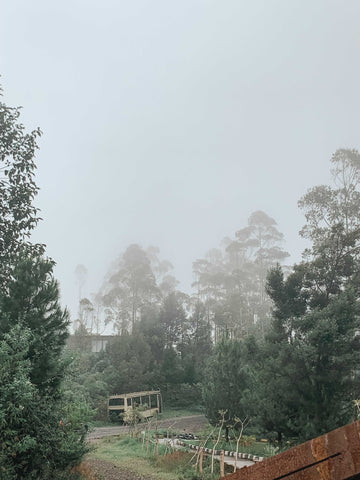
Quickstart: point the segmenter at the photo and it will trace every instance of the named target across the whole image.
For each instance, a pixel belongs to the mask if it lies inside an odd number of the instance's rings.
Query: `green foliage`
[[[360,225],[359,220],[360,194],[359,190],[360,182],[360,153],[356,150],[344,149],[340,149],[335,152],[331,159],[332,167],[331,171],[333,180],[333,186],[316,186],[312,188],[300,199],[299,204],[300,208],[304,211],[307,222],[300,233],[306,238],[310,238],[314,245],[321,244],[326,236],[333,226],[342,225],[346,234],[358,231]]]
[[[342,425],[352,420],[352,400],[360,395],[358,368],[360,357],[360,344],[358,334],[360,328],[358,294],[359,289],[360,243],[360,154],[353,150],[339,150],[332,156],[334,187],[320,186],[312,188],[298,203],[305,212],[307,223],[302,231],[302,235],[312,240],[312,247],[305,252],[304,261],[294,267],[293,272],[285,279],[279,266],[269,273],[267,290],[274,303],[272,328],[266,338],[262,354],[265,360],[258,368],[257,402],[259,406],[258,420],[264,429],[280,440],[284,437],[303,440],[317,436]]]
[[[229,417],[251,416],[253,428],[266,432],[268,437],[279,442],[286,440],[297,442],[317,436],[351,421],[353,414],[353,400],[360,395],[358,368],[360,349],[359,335],[360,325],[358,294],[359,290],[360,238],[360,154],[353,150],[338,150],[332,158],[334,187],[326,186],[314,187],[298,202],[306,215],[307,222],[301,234],[312,241],[312,247],[305,252],[303,261],[286,276],[279,265],[272,267],[268,275],[266,291],[273,303],[273,319],[263,341],[247,342],[247,347],[242,349],[231,340],[222,341],[216,347],[204,379],[204,396],[207,414],[214,425],[219,419],[219,410],[228,410]],[[262,219],[254,231],[253,221],[243,230],[238,232],[238,242],[227,245],[229,254],[239,262],[247,246],[257,247],[260,237],[272,239],[271,222]],[[266,249],[257,253],[257,266],[265,265]],[[225,300],[225,306],[240,308],[240,304],[236,298],[234,303]],[[215,314],[218,303],[213,306]]]
[[[213,480],[219,478],[219,462],[215,463],[215,471],[213,475],[210,472],[210,466],[211,460],[204,458],[204,472],[202,477],[194,468],[195,460],[192,453],[184,452],[166,452],[166,448],[163,444],[158,446],[158,456],[156,453],[156,447],[154,443],[150,443],[148,447],[139,439],[132,437],[125,437],[118,439],[108,439],[99,442],[95,453],[96,457],[112,462],[133,472],[138,475],[147,475],[160,480],[200,480],[204,479]]]
[[[183,342],[186,329],[186,315],[182,303],[182,296],[177,292],[172,292],[165,297],[162,306],[159,319],[165,335],[165,346],[169,349],[171,349],[173,345],[178,344]]]
[[[203,383],[203,396],[208,417],[214,425],[220,420],[219,410],[226,411],[225,427],[234,424],[236,418],[250,417],[252,432],[264,432],[272,440],[298,442],[321,434],[351,420],[352,414],[352,401],[360,395],[358,368],[360,349],[358,333],[360,329],[358,299],[360,276],[360,154],[354,150],[337,150],[332,159],[334,186],[320,186],[310,189],[299,202],[307,221],[301,233],[313,243],[304,253],[303,261],[285,273],[277,263],[285,259],[287,255],[281,247],[283,237],[272,218],[259,210],[250,216],[247,226],[236,233],[235,240],[226,239],[224,250],[212,249],[205,258],[194,262],[196,298],[189,298],[168,285],[160,288],[159,274],[169,267],[156,260],[157,252],[146,252],[137,246],[131,246],[122,257],[107,285],[116,300],[116,311],[119,319],[127,318],[118,339],[90,367],[88,377],[80,380],[93,397],[101,397],[105,392],[122,393],[144,389],[162,388],[165,406],[188,406],[199,403],[199,382]],[[140,271],[145,275],[141,282],[137,275]],[[270,325],[270,299],[273,307]],[[136,295],[130,286],[138,288]]]
[[[99,409],[97,418],[104,418],[105,404],[108,394],[122,393],[145,390],[161,389],[166,406],[186,407],[202,403],[198,385],[202,377],[203,366],[212,349],[211,331],[204,318],[204,310],[201,303],[197,302],[193,315],[188,317],[185,311],[186,296],[172,292],[163,299],[163,307],[149,306],[142,311],[142,318],[131,333],[126,332],[114,337],[104,352],[97,354],[81,354],[78,359],[78,374],[77,381],[83,390],[85,389],[92,405]]]
[[[31,362],[28,357],[32,341],[32,332],[21,324],[18,324],[5,334],[0,342],[0,436],[1,440],[0,451],[1,478],[7,479],[36,479],[57,478],[58,473],[70,468],[77,463],[81,457],[88,449],[78,430],[80,426],[78,422],[74,422],[69,426],[60,427],[60,420],[66,411],[62,402],[47,394],[41,394],[35,384],[30,381],[31,367]]]
[[[194,307],[193,313],[189,320],[190,326],[190,333],[188,334],[186,343],[182,343],[182,354],[184,373],[184,382],[191,384],[201,383],[203,379],[203,372],[207,360],[211,354],[213,346],[211,335],[211,327],[206,317],[205,307],[201,302],[197,301]]]
[[[21,319],[22,323],[32,331],[33,339],[29,351],[29,358],[31,358],[31,380],[40,389],[49,391],[57,389],[61,380],[64,364],[59,360],[68,335],[67,329],[69,322],[67,311],[62,311],[59,302],[59,287],[52,274],[54,262],[38,257],[26,257],[22,254],[14,267],[12,277],[8,282],[7,293],[0,296],[0,311],[6,313],[0,325],[0,336],[9,331],[10,327]]]
[[[171,406],[171,408],[199,407],[202,403],[202,388],[200,383],[198,384],[179,383],[175,384],[166,384],[162,389],[162,394],[164,406],[165,410],[166,409]]]
[[[84,440],[84,431],[80,432],[79,415],[66,425],[60,425],[60,420],[72,406],[63,403],[60,388],[66,364],[62,357],[62,350],[67,339],[68,313],[61,309],[59,302],[59,289],[52,273],[54,262],[43,258],[44,245],[33,245],[27,239],[39,220],[37,209],[32,202],[38,190],[34,181],[36,138],[41,134],[39,130],[26,135],[22,125],[18,123],[19,109],[11,109],[0,103],[0,330],[0,477],[5,480],[16,479],[33,479],[64,478],[87,450]]]
[[[151,359],[151,352],[149,347],[145,341],[142,335],[138,334],[134,335],[125,334],[117,337],[109,346],[107,351],[106,360],[108,365],[104,370],[104,377],[112,393],[122,393],[136,391],[146,389],[148,385],[148,372]]]
[[[249,368],[249,352],[247,343],[239,340],[229,340],[224,338],[215,348],[212,356],[209,361],[204,374],[203,389],[203,395],[206,415],[212,425],[216,425],[221,418],[220,411],[226,411],[225,418],[225,425],[229,426],[235,424],[235,417],[242,419],[249,415],[249,403],[248,399],[252,385],[252,381],[251,372]]]
[[[205,309],[199,300],[194,301],[184,294],[175,290],[176,280],[167,273],[172,267],[169,262],[158,260],[158,249],[150,246],[146,251],[137,245],[130,245],[115,263],[106,278],[103,286],[96,299],[104,309],[106,320],[112,323],[119,334],[112,339],[105,351],[95,355],[83,354],[79,356],[77,382],[81,391],[85,391],[92,406],[98,409],[97,418],[104,418],[106,400],[109,394],[122,393],[160,388],[165,394],[167,405],[187,406],[194,400],[197,404],[201,401],[194,385],[201,381],[203,366],[212,349],[211,327],[205,316]],[[92,319],[94,305],[87,299],[80,299],[80,310],[83,321],[76,333],[78,349],[87,349],[89,344],[88,322],[86,318],[88,308]],[[177,394],[186,388],[186,393]]]
[[[360,357],[360,343],[356,333],[360,327],[359,320],[359,307],[354,291],[350,288],[341,293],[322,309],[317,309],[298,317],[284,317],[283,321],[274,322],[274,328],[266,338],[262,354],[266,360],[259,371],[259,389],[258,394],[259,418],[264,429],[277,435],[279,440],[283,437],[305,440],[327,432],[350,421],[352,417],[352,401],[359,393],[359,380],[356,372]]]
[[[7,107],[4,103],[0,102],[0,223],[0,286],[6,289],[7,282],[11,275],[13,265],[19,254],[25,250],[28,254],[43,253],[43,245],[33,245],[27,240],[39,220],[37,208],[32,203],[38,191],[34,178],[36,166],[34,160],[35,152],[38,147],[36,142],[41,133],[39,129],[27,134],[23,125],[19,123],[20,109]]]

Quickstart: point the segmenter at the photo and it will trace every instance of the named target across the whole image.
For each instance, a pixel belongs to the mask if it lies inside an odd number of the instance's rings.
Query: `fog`
[[[37,200],[43,220],[32,238],[47,245],[47,253],[58,263],[55,272],[60,282],[63,302],[76,317],[78,293],[74,271],[78,264],[86,265],[89,275],[83,292],[86,296],[98,290],[111,261],[131,243],[159,246],[161,257],[172,261],[181,289],[189,292],[192,279],[192,262],[245,225],[251,212],[261,209],[277,221],[279,230],[284,233],[291,262],[299,261],[305,244],[297,235],[304,221],[296,202],[311,186],[329,182],[329,159],[338,147],[359,149],[360,75],[360,3],[356,0],[274,0],[254,1],[168,0],[88,1],[2,0],[0,21],[0,67],[3,101],[10,106],[23,105],[22,121],[29,130],[39,126],[43,132],[37,157],[39,194]]]

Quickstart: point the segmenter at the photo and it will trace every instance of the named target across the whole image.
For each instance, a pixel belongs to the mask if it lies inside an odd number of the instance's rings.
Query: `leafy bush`
[[[186,407],[198,405],[202,405],[202,393],[200,384],[195,384],[191,385],[189,384],[184,383],[180,384],[169,384],[165,385],[162,389],[163,402],[165,407]]]
[[[70,470],[88,450],[78,421],[66,426],[59,423],[64,414],[64,406],[61,401],[61,397],[57,398],[44,393],[40,394],[37,387],[30,381],[31,363],[27,356],[31,342],[31,332],[18,323],[9,333],[4,335],[0,343],[0,436],[1,440],[0,449],[0,476],[1,480],[26,479],[42,479],[55,478],[70,472]]]

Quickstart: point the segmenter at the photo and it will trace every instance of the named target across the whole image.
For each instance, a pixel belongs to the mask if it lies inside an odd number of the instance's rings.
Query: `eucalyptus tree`
[[[285,260],[289,255],[282,247],[284,237],[282,233],[277,229],[275,220],[262,211],[256,211],[251,214],[248,221],[248,226],[243,229],[236,232],[236,237],[241,249],[247,251],[247,258],[253,261],[250,268],[251,274],[250,276],[251,280],[249,298],[255,317],[263,324],[266,320],[270,306],[268,297],[265,291],[265,283],[267,272],[270,267]]]
[[[151,269],[155,278],[156,283],[159,287],[162,294],[165,295],[169,293],[175,289],[179,282],[176,279],[170,272],[173,270],[173,266],[169,260],[163,260],[159,257],[160,249],[154,246],[149,246],[146,250],[146,255],[150,262]]]
[[[216,343],[222,336],[226,330],[234,332],[236,320],[234,320],[228,305],[228,298],[232,287],[233,279],[232,279],[226,252],[220,249],[213,248],[206,254],[204,259],[198,259],[193,264],[193,270],[196,280],[193,284],[197,289],[197,296],[198,300],[202,301],[205,307],[207,321],[213,330],[213,336]]]
[[[356,150],[340,149],[331,157],[333,186],[316,186],[309,190],[299,201],[300,208],[304,211],[307,222],[301,231],[301,235],[312,242],[312,247],[305,252],[304,259],[312,262],[313,268],[307,277],[314,301],[324,305],[328,303],[331,296],[340,292],[348,282],[352,280],[358,282],[359,278],[360,236],[360,153]]]
[[[192,285],[197,288],[198,297],[203,301],[207,309],[208,317],[213,322],[215,342],[225,333],[233,337],[243,337],[263,328],[268,321],[270,302],[265,291],[265,282],[267,270],[278,262],[282,262],[289,254],[282,249],[283,235],[277,228],[275,220],[270,217],[262,211],[255,211],[249,218],[247,226],[237,231],[234,239],[225,238],[223,250],[213,248],[204,259],[197,260],[193,265],[196,282]]]
[[[108,319],[120,333],[126,331],[133,330],[136,324],[141,319],[141,310],[148,305],[159,301],[159,290],[157,287],[155,277],[151,267],[151,263],[145,251],[139,245],[133,244],[128,247],[115,264],[109,273],[102,288],[101,294],[106,311]]]
[[[359,191],[360,155],[356,150],[338,150],[331,159],[333,180],[333,186],[316,186],[309,190],[298,203],[304,211],[307,221],[300,234],[312,241],[311,247],[305,251],[303,261],[285,278],[279,265],[269,273],[267,291],[274,304],[272,327],[265,341],[263,354],[266,361],[259,371],[260,400],[260,418],[264,428],[270,432],[276,432],[279,438],[292,436],[302,440],[322,434],[351,420],[353,411],[353,402],[360,394],[358,366],[360,359],[360,343],[358,333],[360,329],[359,291],[360,201]]]
[[[159,248],[151,246],[145,249],[136,244],[132,244],[113,263],[106,276],[102,287],[95,297],[96,303],[101,304],[105,312],[105,322],[113,325],[114,330],[119,333],[132,332],[142,319],[143,313],[146,312],[146,319],[153,307],[160,307],[166,297],[175,292],[179,282],[171,273],[173,267],[170,262],[159,257]]]
[[[324,185],[316,186],[310,189],[299,201],[299,206],[304,212],[307,222],[301,231],[301,235],[315,243],[322,240],[323,236],[327,234],[332,226],[342,224],[346,234],[358,231],[360,224],[360,194],[359,190],[360,180],[360,155],[357,150],[343,149],[339,149],[333,155],[331,159],[332,166],[331,171],[334,186]]]

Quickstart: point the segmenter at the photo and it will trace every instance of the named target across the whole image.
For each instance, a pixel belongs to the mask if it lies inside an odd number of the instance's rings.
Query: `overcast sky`
[[[259,208],[273,217],[284,234],[292,262],[299,260],[304,244],[297,235],[304,221],[296,203],[310,186],[329,182],[329,159],[338,147],[360,149],[360,0],[354,0],[85,0],[2,0],[0,6],[0,69],[4,103],[10,106],[23,106],[22,121],[29,130],[39,126],[43,132],[37,157],[37,182],[41,189],[37,201],[44,219],[33,238],[47,244],[47,253],[57,261],[56,275],[61,284],[62,298],[75,319],[77,312],[77,290],[74,269],[79,264],[84,264],[90,273],[83,293],[88,295],[98,289],[111,261],[131,243],[159,246],[161,255],[173,263],[182,289],[190,291],[192,262],[245,225],[250,214]]]

